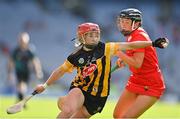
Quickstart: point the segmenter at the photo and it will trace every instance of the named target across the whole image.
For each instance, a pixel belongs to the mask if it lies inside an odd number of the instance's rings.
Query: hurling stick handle
[[[35,91],[32,92],[31,95],[24,99],[25,103],[29,100],[35,95],[39,93],[35,90]]]
[[[35,89],[32,93],[33,96],[37,94],[38,94],[38,93]]]
[[[118,69],[120,67],[117,65],[116,64],[113,68],[112,66],[111,73]]]

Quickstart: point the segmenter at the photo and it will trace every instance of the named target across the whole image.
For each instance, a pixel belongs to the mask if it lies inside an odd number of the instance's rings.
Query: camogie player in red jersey
[[[127,50],[125,55],[122,51],[118,51],[119,60],[118,58],[117,64],[119,64],[119,67],[122,67],[122,61],[129,66],[129,68],[132,74],[130,76],[125,89],[123,91],[117,103],[113,114],[114,118],[136,118],[143,114],[146,110],[150,108],[160,97],[163,94],[165,87],[164,81],[161,70],[160,70],[157,57],[156,50],[153,46],[149,47],[131,50]],[[146,31],[141,27],[142,23],[142,15],[140,11],[136,9],[132,8],[128,8],[130,9],[125,9],[121,11],[117,18],[117,25],[122,34],[125,36],[128,43],[136,41],[151,41]],[[168,44],[163,44],[166,45]]]

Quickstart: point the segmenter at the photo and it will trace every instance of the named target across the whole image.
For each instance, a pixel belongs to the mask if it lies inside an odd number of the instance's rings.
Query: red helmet
[[[98,24],[92,23],[82,23],[84,24],[80,24],[78,27],[77,32],[78,37],[80,37],[86,33],[90,31],[98,31],[100,34],[100,29]]]

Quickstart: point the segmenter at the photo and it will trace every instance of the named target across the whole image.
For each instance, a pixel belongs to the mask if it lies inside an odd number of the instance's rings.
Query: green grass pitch
[[[58,114],[57,101],[58,100],[53,98],[39,97],[37,96],[30,100],[27,105],[27,109],[24,109],[23,111],[16,114],[14,114],[8,115],[6,112],[6,108],[11,105],[14,104],[15,100],[15,98],[13,97],[8,97],[0,96],[0,119],[42,119],[55,119],[57,114]],[[158,102],[141,116],[140,118],[159,118],[166,118],[170,119],[175,118],[180,118],[180,104],[170,104],[163,102]],[[116,102],[114,101],[108,100],[106,104],[104,109],[103,109],[102,113],[94,115],[92,118],[92,119],[101,118],[112,118],[112,115],[114,107]]]

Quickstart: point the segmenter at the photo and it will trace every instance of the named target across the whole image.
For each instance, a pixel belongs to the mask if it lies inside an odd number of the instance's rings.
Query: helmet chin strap
[[[89,44],[84,44],[83,46],[88,49],[91,50],[92,50],[99,44],[87,45]]]
[[[135,29],[134,27],[135,25],[135,21],[133,19],[132,23],[132,27],[131,25],[132,32],[140,27],[141,26],[136,27]]]
[[[132,24],[131,28],[133,32],[135,29],[134,30],[135,21],[133,19]]]
[[[133,19],[131,27],[131,31],[123,31],[122,29],[121,33],[125,36],[129,36],[131,33],[131,32],[135,30],[134,25],[135,27],[135,21]]]
[[[129,36],[133,31],[137,29],[138,28],[134,28],[135,24],[135,21],[133,19],[131,27],[131,31],[121,31],[124,36]]]
[[[86,50],[92,50],[97,46],[99,42],[96,44],[90,44],[90,45],[85,43],[84,35],[83,37],[82,35],[82,40],[83,48]]]
[[[82,37],[82,44],[85,44],[85,40],[83,34]]]

